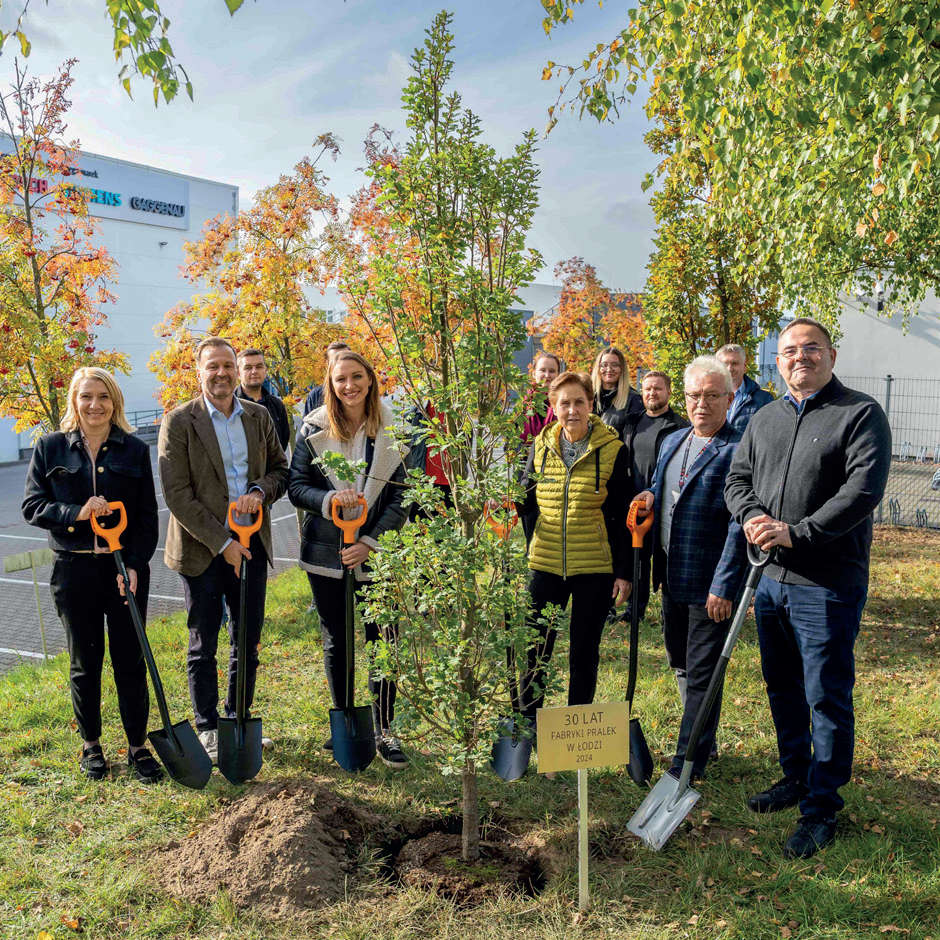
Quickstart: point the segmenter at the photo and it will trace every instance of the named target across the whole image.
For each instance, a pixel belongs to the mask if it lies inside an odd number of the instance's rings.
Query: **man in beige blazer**
[[[228,506],[234,500],[237,512],[245,517],[273,504],[285,491],[289,469],[270,417],[264,406],[236,399],[237,371],[235,350],[227,340],[209,336],[196,347],[195,356],[201,395],[167,413],[161,425],[158,446],[159,469],[164,497],[171,514],[166,540],[165,563],[182,576],[188,617],[189,638],[187,668],[190,693],[200,740],[213,760],[217,755],[218,689],[216,657],[219,634],[226,604],[230,612],[228,686],[224,714],[234,717],[236,695],[239,571],[242,556],[246,556],[247,707],[253,698],[267,582],[267,565],[273,562],[270,517],[265,511],[260,531],[252,536],[249,548],[243,548],[228,527]]]

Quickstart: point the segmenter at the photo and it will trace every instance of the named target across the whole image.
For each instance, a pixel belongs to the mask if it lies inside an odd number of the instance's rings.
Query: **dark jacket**
[[[93,551],[96,537],[88,520],[77,521],[78,514],[87,500],[96,494],[110,501],[121,501],[125,505],[128,521],[127,529],[121,537],[123,559],[128,568],[142,570],[153,556],[158,540],[158,515],[149,447],[137,437],[112,425],[109,437],[100,447],[94,466],[83,444],[80,431],[54,432],[42,436],[36,443],[28,469],[22,511],[26,522],[48,530],[49,545],[56,551]],[[106,527],[114,524],[110,517],[101,523]]]
[[[752,416],[761,408],[774,400],[773,395],[760,387],[756,381],[745,374],[742,382],[743,390],[741,402],[730,422],[740,435],[743,434]]]
[[[305,399],[303,412],[304,418],[322,405],[324,396],[323,385],[315,385],[308,393]]]
[[[334,578],[342,578],[342,567],[339,553],[342,547],[342,532],[332,521],[329,495],[347,486],[331,476],[313,460],[328,451],[338,451],[338,443],[329,434],[325,406],[305,417],[292,457],[287,495],[294,506],[306,510],[302,524],[301,567],[314,574]],[[405,472],[399,449],[386,430],[395,421],[391,412],[384,404],[378,437],[366,441],[367,476],[363,492],[369,506],[365,523],[359,528],[357,538],[376,549],[382,532],[401,528],[407,515],[402,503],[404,490]],[[367,565],[356,568],[356,580],[369,580]]]
[[[630,455],[631,473],[631,485],[635,493],[649,487],[652,479],[639,479],[636,470],[634,440],[639,422],[646,413],[645,409],[640,412],[633,412],[629,414],[623,431],[622,438]],[[688,420],[676,414],[670,406],[662,416],[665,420],[658,431],[656,437],[655,450],[658,455],[666,438],[678,429],[689,426]]]
[[[235,394],[240,400],[253,402],[264,406],[270,414],[278,440],[285,452],[291,439],[291,425],[286,408],[281,399],[263,387],[261,391],[261,398],[257,402],[246,393],[240,384],[235,390]]]
[[[612,402],[617,390],[607,392],[603,391],[595,395],[593,408],[593,412],[601,417],[605,424],[612,428],[621,438],[629,415],[644,413],[645,407],[640,394],[630,387],[625,407],[621,409],[614,408]]]
[[[684,604],[705,605],[709,593],[727,600],[735,600],[742,586],[747,566],[745,537],[740,526],[731,515],[724,501],[725,480],[740,437],[726,421],[692,466],[675,507],[671,523],[668,554],[662,551],[659,522],[662,511],[665,467],[690,434],[689,428],[676,431],[663,443],[652,485],[654,495],[653,552],[653,588],[665,582],[670,595],[677,601]]]
[[[789,400],[781,398],[760,409],[748,426],[731,467],[724,493],[729,507],[740,524],[763,513],[788,524],[793,549],[778,548],[775,563],[766,567],[765,573],[780,582],[819,585],[852,595],[867,589],[873,511],[883,497],[891,460],[891,431],[882,407],[870,396],[846,387],[834,376],[804,407],[801,414]]]

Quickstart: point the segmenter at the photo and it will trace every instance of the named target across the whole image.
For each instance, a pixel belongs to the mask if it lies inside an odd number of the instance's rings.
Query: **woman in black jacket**
[[[162,770],[145,746],[149,706],[145,662],[123,595],[126,586],[134,593],[142,618],[146,618],[149,583],[149,564],[158,540],[158,514],[148,445],[132,434],[124,412],[123,396],[112,375],[103,369],[85,366],[74,373],[68,391],[68,406],[58,431],[44,435],[36,442],[28,472],[22,511],[26,522],[47,529],[56,556],[51,578],[51,593],[65,630],[70,659],[70,685],[74,715],[84,744],[79,768],[89,779],[102,779],[109,769],[100,744],[101,722],[101,676],[103,663],[105,621],[121,717],[128,742],[128,765],[139,781],[152,784],[162,777]],[[121,538],[130,585],[125,586],[103,541],[92,532],[90,516],[109,516],[108,501],[123,501],[127,512],[128,526]]]
[[[617,347],[610,346],[601,351],[596,358],[592,369],[591,376],[594,392],[594,412],[598,416],[622,438],[628,415],[645,411],[642,398],[631,386],[628,364],[624,355]]]
[[[341,707],[345,681],[345,602],[342,582],[343,566],[353,569],[358,587],[370,578],[366,562],[383,532],[400,528],[407,517],[402,502],[405,474],[400,453],[387,430],[395,422],[391,411],[381,404],[376,373],[364,357],[345,349],[332,358],[324,388],[324,404],[306,416],[291,461],[288,494],[292,504],[306,511],[303,519],[300,564],[307,571],[320,620],[324,646],[324,664],[334,707]],[[408,764],[400,743],[389,731],[394,714],[395,684],[385,678],[374,680],[370,677],[377,750],[387,767],[402,767]],[[356,518],[360,511],[357,501],[363,495],[368,507],[366,520],[359,529],[356,542],[344,548],[340,530],[331,519],[332,503],[342,506],[344,518]],[[364,461],[366,467],[355,480],[342,480],[316,462],[327,452],[341,453],[352,465]],[[367,642],[374,642],[380,636],[377,624],[367,620],[363,622]]]

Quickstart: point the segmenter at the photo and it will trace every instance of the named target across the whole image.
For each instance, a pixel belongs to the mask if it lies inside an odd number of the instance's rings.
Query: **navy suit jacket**
[[[667,464],[689,435],[690,429],[684,428],[673,433],[663,442],[651,486],[655,497],[653,535],[653,585],[658,588],[664,581],[673,600],[684,604],[705,605],[709,593],[733,601],[740,591],[747,569],[746,541],[741,527],[731,516],[724,499],[725,480],[740,436],[727,421],[712,439],[692,466],[675,508],[671,524],[668,553],[663,553],[660,537],[660,524],[663,502],[663,478]]]

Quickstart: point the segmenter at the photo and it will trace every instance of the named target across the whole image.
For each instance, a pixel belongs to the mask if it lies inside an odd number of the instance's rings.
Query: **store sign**
[[[117,207],[122,205],[121,194],[108,191],[68,185],[63,187],[64,192],[77,191],[84,195],[89,205],[95,204],[105,206],[112,206]]]
[[[186,213],[186,206],[181,204],[175,204],[157,200],[134,196],[130,200],[130,205],[132,209],[140,211],[172,216],[179,218],[183,218]]]

